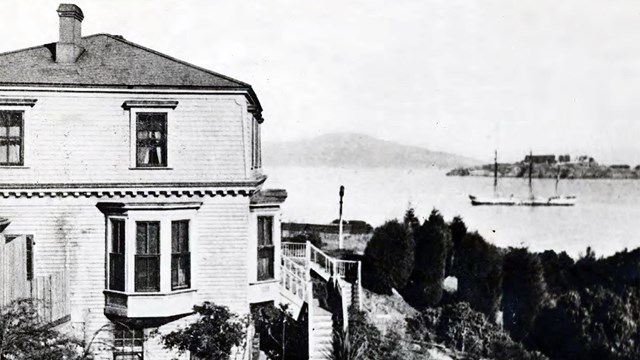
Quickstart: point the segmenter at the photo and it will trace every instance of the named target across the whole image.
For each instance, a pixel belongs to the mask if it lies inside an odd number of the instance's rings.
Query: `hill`
[[[378,139],[363,134],[341,133],[323,135],[312,139],[296,141],[271,143],[265,143],[263,147],[264,166],[295,166],[314,167],[318,166],[335,167],[384,168],[423,168],[432,167],[441,168],[464,167],[478,165],[478,161],[449,153],[432,151],[421,147],[405,145]]]

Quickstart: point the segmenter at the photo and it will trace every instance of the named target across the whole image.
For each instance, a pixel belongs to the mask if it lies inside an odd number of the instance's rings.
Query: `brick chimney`
[[[84,17],[81,9],[74,4],[60,4],[57,10],[59,17],[59,40],[56,46],[56,53],[55,60],[57,63],[68,64],[73,64],[85,49],[80,45],[81,37],[81,24]]]

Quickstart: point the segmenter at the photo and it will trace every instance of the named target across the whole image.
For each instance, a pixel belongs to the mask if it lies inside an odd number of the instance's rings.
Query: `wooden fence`
[[[67,280],[64,272],[60,272],[45,276],[35,277],[31,282],[31,299],[33,299],[37,309],[39,317],[45,322],[50,323],[55,322],[66,317],[70,314],[67,286]]]

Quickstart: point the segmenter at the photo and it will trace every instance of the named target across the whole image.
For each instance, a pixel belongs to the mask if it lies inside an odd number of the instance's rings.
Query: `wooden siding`
[[[109,320],[104,316],[105,260],[106,241],[105,236],[105,217],[96,206],[100,199],[90,198],[21,198],[17,199],[1,199],[0,204],[0,213],[11,220],[11,224],[4,232],[12,234],[34,234],[35,245],[34,250],[35,276],[46,276],[68,269],[69,277],[69,294],[72,325],[83,333],[87,341],[100,331],[96,341],[97,359],[112,359],[109,345],[110,331],[100,330]],[[204,203],[195,216],[197,236],[194,242],[194,277],[197,290],[197,302],[209,301],[227,306],[234,312],[245,314],[249,311],[248,294],[248,274],[247,255],[249,239],[249,197],[227,197],[199,198]],[[154,356],[149,355],[150,359],[165,359],[159,355]],[[150,349],[159,349],[159,345],[150,344]],[[141,201],[137,199],[121,199],[121,201]]]
[[[231,180],[245,180],[249,175],[250,158],[247,150],[251,145],[249,128],[252,117],[247,113],[246,99],[240,95],[203,95],[42,92],[5,92],[1,95],[16,98],[30,98],[37,99],[35,106],[26,108],[25,133],[25,168],[0,168],[0,188],[3,183],[114,183],[139,182],[175,182]],[[130,111],[122,108],[123,101],[133,99],[150,99],[173,100],[180,102],[175,110],[169,110],[168,131],[168,161],[170,170],[131,170],[130,121]],[[155,108],[147,111],[164,111]]]

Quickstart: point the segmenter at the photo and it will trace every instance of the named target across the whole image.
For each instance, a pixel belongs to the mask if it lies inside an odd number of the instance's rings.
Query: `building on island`
[[[239,314],[248,314],[251,307],[271,302],[284,302],[309,321],[309,350],[312,358],[322,358],[316,318],[320,312],[312,306],[311,276],[338,281],[349,294],[342,298],[359,301],[359,279],[346,282],[344,274],[360,266],[324,256],[322,266],[311,261],[321,254],[307,244],[289,245],[280,243],[280,206],[287,196],[285,191],[262,189],[266,178],[261,169],[260,135],[263,124],[262,107],[251,85],[190,64],[136,44],[120,36],[105,34],[82,36],[83,11],[72,3],[59,5],[59,38],[58,42],[0,54],[0,186],[1,246],[3,305],[20,296],[44,300],[46,311],[41,312],[45,321],[88,340],[97,335],[94,359],[173,359],[176,355],[166,351],[152,332],[164,333],[193,321],[193,305],[208,301],[227,306]],[[255,351],[243,351],[249,359]],[[250,326],[248,336],[255,336]]]

